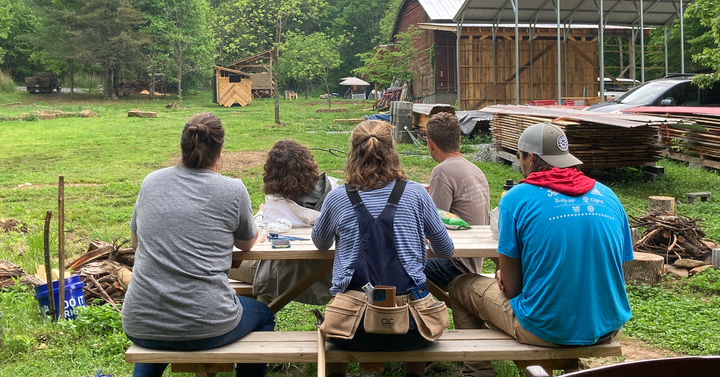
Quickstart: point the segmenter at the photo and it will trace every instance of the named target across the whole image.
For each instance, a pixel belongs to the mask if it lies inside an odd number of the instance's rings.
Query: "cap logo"
[[[568,141],[565,135],[560,135],[557,139],[557,145],[560,151],[565,152],[569,151],[568,150]]]

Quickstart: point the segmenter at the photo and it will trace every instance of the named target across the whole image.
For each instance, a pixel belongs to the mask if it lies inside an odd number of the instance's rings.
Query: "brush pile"
[[[123,248],[130,241],[126,240],[121,241],[116,240],[112,243],[96,240],[90,244],[86,253],[74,261],[69,263],[67,267],[79,273],[84,284],[83,290],[86,302],[90,303],[96,298],[104,301],[115,307],[123,302],[127,286],[130,280],[132,267],[134,263],[134,250],[130,248]]]
[[[0,289],[4,289],[14,285],[18,281],[21,283],[35,286],[45,284],[34,275],[28,275],[18,266],[6,260],[0,260]]]
[[[702,268],[710,264],[712,249],[704,239],[706,235],[699,223],[703,220],[699,218],[692,218],[678,214],[670,215],[662,210],[652,210],[641,218],[631,216],[631,227],[645,229],[634,244],[634,251],[654,254],[664,258],[666,264],[679,268],[688,269]]]

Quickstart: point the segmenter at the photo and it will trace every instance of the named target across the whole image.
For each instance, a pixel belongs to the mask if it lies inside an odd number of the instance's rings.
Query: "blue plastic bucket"
[[[77,307],[85,307],[85,300],[83,292],[84,285],[79,275],[75,275],[65,279],[65,288],[64,307],[66,319],[75,319],[76,315],[73,309]],[[35,287],[35,298],[39,303],[41,313],[45,318],[49,310],[49,304],[47,283]],[[59,319],[58,301],[59,303],[59,281],[53,281],[52,285],[54,296],[54,301],[56,310],[55,317]]]

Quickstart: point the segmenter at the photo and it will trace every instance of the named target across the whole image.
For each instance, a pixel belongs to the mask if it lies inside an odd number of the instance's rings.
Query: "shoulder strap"
[[[407,181],[397,179],[394,187],[388,200],[388,203],[397,205],[403,193],[407,183]],[[345,187],[346,192],[353,206],[357,205],[357,204],[362,202],[362,200],[357,191],[358,190],[351,190],[349,185],[346,184]]]
[[[354,206],[362,202],[362,200],[358,193],[356,189],[351,189],[349,185],[345,183],[345,189],[348,196],[353,206]]]
[[[407,183],[407,181],[397,179],[394,187],[388,200],[388,203],[397,205],[403,193]]]

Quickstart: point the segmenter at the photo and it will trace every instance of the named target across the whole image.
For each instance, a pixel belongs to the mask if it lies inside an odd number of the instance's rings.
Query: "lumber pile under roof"
[[[658,161],[661,157],[661,147],[657,142],[657,127],[661,125],[682,123],[682,120],[645,115],[615,114],[595,113],[573,109],[566,109],[554,107],[536,107],[497,105],[484,108],[480,111],[495,114],[490,126],[497,150],[513,153],[517,151],[517,141],[524,129],[534,124],[549,122],[558,126],[567,134],[570,152],[583,162],[582,168],[630,167],[641,166]]]
[[[679,155],[689,156],[720,161],[720,108],[704,107],[640,107],[627,110],[636,114],[672,117],[695,123],[704,128],[706,132],[685,129],[672,126],[660,129],[659,135],[665,146],[670,147]],[[673,159],[673,154],[668,156]]]

